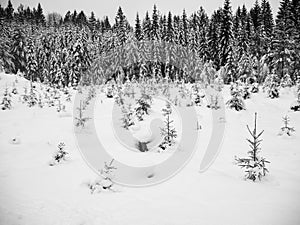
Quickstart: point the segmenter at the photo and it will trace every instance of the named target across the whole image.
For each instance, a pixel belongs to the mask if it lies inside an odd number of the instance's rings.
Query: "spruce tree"
[[[13,15],[14,9],[12,4],[10,0],[8,0],[8,4],[5,10],[5,17],[7,20],[11,20],[13,19]]]
[[[231,43],[232,37],[233,39],[232,28],[232,14],[231,9],[230,0],[225,0],[224,6],[222,11],[222,15],[220,31],[220,56],[219,54],[221,66],[225,66],[227,62],[229,53],[229,47]]]
[[[135,37],[138,41],[142,40],[142,31],[140,21],[138,13],[136,16],[135,25]]]
[[[248,142],[251,149],[248,151],[249,157],[247,158],[235,158],[237,165],[245,169],[245,179],[249,179],[253,181],[254,182],[258,180],[262,180],[260,179],[265,176],[267,172],[269,172],[267,168],[266,167],[266,163],[271,163],[268,161],[263,157],[259,156],[260,150],[260,146],[262,141],[260,138],[264,131],[262,131],[258,133],[257,128],[257,113],[255,113],[255,114],[254,128],[252,132],[247,124],[247,128],[252,138],[252,141],[251,139],[247,139]]]

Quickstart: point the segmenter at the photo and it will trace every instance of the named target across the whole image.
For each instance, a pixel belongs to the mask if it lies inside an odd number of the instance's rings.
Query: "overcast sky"
[[[63,15],[69,10],[72,12],[75,8],[77,11],[84,10],[89,17],[91,10],[95,12],[97,18],[102,18],[107,15],[111,22],[114,20],[118,7],[121,6],[127,18],[132,25],[133,25],[137,11],[141,17],[144,17],[146,11],[152,12],[153,5],[156,4],[159,11],[163,13],[170,11],[174,14],[181,14],[184,8],[188,15],[197,10],[201,6],[203,6],[206,12],[210,15],[216,9],[223,5],[224,0],[10,0],[16,10],[20,3],[26,6],[36,7],[39,1],[40,2],[46,14],[50,12],[57,12]],[[254,5],[255,0],[231,0],[233,9],[234,12],[239,4],[241,7],[244,3],[248,9]],[[270,3],[273,10],[273,15],[275,15],[279,6],[280,0],[269,0]],[[5,7],[7,6],[7,0],[0,0],[1,5]]]

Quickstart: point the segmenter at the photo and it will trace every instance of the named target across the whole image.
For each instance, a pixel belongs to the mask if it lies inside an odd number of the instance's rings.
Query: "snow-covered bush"
[[[12,108],[12,104],[11,95],[8,91],[8,89],[6,86],[5,92],[4,92],[2,100],[0,106],[1,104],[1,109],[3,110],[7,110]]]
[[[116,191],[114,187],[114,184],[112,180],[114,175],[113,172],[113,171],[117,169],[116,167],[112,166],[114,159],[112,159],[112,161],[108,164],[105,162],[104,168],[100,171],[99,177],[93,182],[88,184],[88,186],[92,194],[97,193],[99,193],[105,191]]]
[[[65,151],[65,143],[62,142],[58,144],[58,148],[57,152],[53,155],[53,159],[50,161],[49,165],[52,166],[56,165],[68,160],[66,156],[69,154],[69,153]]]
[[[252,132],[247,124],[247,128],[253,140],[247,139],[250,145],[250,151],[248,151],[249,156],[246,158],[241,158],[235,157],[236,164],[245,170],[245,178],[250,180],[255,181],[258,179],[261,180],[262,177],[266,175],[267,172],[269,172],[267,168],[266,167],[266,163],[271,163],[264,158],[260,156],[259,157],[260,148],[261,150],[260,145],[263,139],[259,139],[263,133],[265,131],[261,131],[259,134],[257,131],[257,113],[255,113],[255,117],[254,128]]]
[[[288,116],[286,115],[287,116],[283,117],[284,126],[281,129],[279,134],[280,136],[285,134],[286,135],[291,136],[294,131],[295,133],[295,129],[294,128],[289,126],[289,124],[290,120]]]

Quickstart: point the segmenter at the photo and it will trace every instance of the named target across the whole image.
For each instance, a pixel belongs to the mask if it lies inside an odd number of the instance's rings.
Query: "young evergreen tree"
[[[247,158],[235,158],[237,165],[245,169],[245,179],[249,179],[253,181],[254,182],[258,180],[260,180],[265,176],[267,172],[269,172],[267,168],[266,167],[266,163],[271,163],[268,161],[263,157],[259,156],[260,148],[261,150],[260,146],[262,141],[260,138],[264,131],[262,131],[258,133],[257,130],[257,113],[255,113],[255,114],[254,128],[252,132],[247,124],[247,128],[253,140],[247,139],[251,148],[249,152],[248,150],[249,157]]]

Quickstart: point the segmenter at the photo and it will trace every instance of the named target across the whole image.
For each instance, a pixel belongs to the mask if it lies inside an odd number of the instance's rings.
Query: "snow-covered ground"
[[[13,95],[12,110],[0,111],[0,224],[7,225],[17,224],[40,225],[67,224],[81,225],[85,224],[108,225],[128,224],[133,225],[188,225],[211,224],[300,224],[300,113],[290,112],[289,107],[295,98],[293,90],[282,89],[280,99],[268,99],[262,91],[245,101],[247,110],[239,112],[226,109],[226,131],[220,153],[213,165],[205,173],[199,173],[200,164],[205,150],[211,137],[211,110],[203,106],[198,109],[199,121],[202,126],[195,155],[182,171],[172,178],[158,185],[142,188],[118,187],[119,192],[105,192],[91,195],[86,183],[95,179],[97,175],[88,167],[77,148],[73,127],[73,102],[64,102],[67,112],[64,116],[56,111],[56,107],[28,107],[19,101],[19,97],[24,91],[24,86],[29,86],[27,81],[18,77],[17,87],[19,94]],[[271,162],[268,166],[270,173],[259,182],[243,181],[243,171],[234,164],[234,156],[245,157],[249,148],[246,140],[249,136],[245,125],[253,126],[254,112],[258,112],[258,130],[264,130],[261,155]],[[50,167],[49,163],[60,142],[64,142],[70,158],[68,162]],[[297,130],[292,137],[278,136],[279,131],[283,124],[282,119],[285,114],[289,116],[293,127]],[[0,102],[6,86],[10,89],[17,76],[0,74]],[[229,97],[229,88],[225,87],[223,94],[226,101]]]

